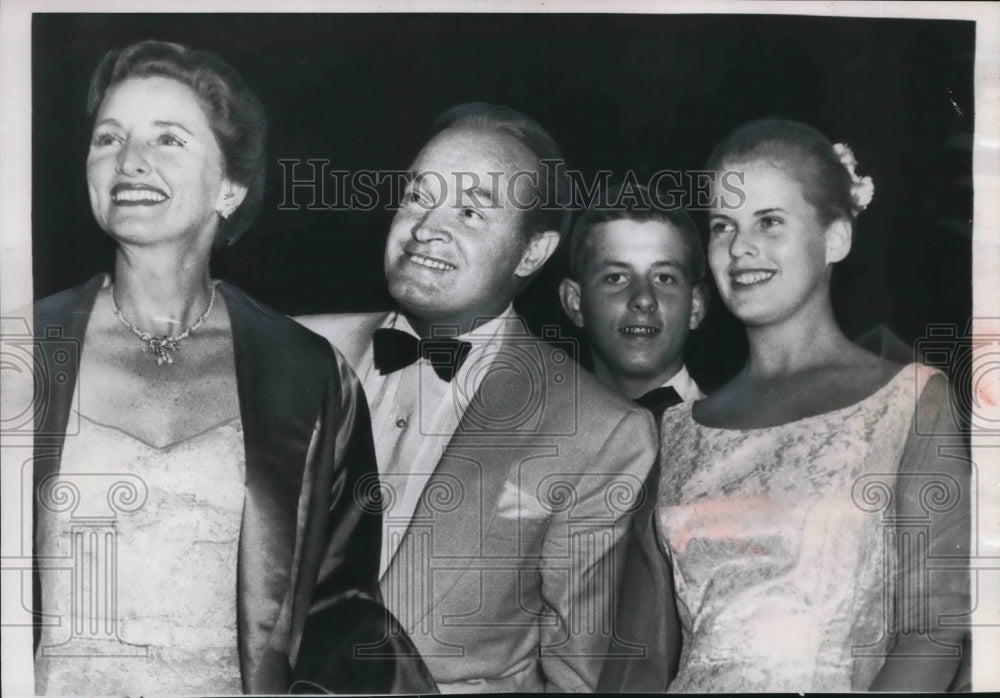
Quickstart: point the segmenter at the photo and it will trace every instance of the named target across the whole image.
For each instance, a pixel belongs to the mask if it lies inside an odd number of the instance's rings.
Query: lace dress
[[[659,489],[658,526],[670,553],[683,638],[679,672],[669,688],[670,692],[840,691],[868,690],[899,630],[926,631],[927,618],[960,617],[968,605],[963,572],[929,571],[928,560],[962,561],[967,552],[968,461],[942,462],[932,441],[911,436],[916,405],[927,432],[945,423],[947,388],[942,378],[917,402],[934,371],[915,364],[904,368],[883,387],[854,405],[779,426],[744,430],[705,427],[695,422],[689,405],[666,412],[662,438],[663,470]],[[905,609],[893,606],[899,580],[912,585],[914,602]],[[955,646],[942,643],[942,653],[955,652]]]
[[[236,625],[237,552],[244,493],[244,449],[242,423],[238,418],[159,450],[122,431],[80,417],[78,433],[67,436],[57,478],[42,488],[38,510],[37,552],[42,562],[41,590],[45,614],[58,624],[44,626],[35,659],[36,693],[50,695],[237,694],[242,692]]]

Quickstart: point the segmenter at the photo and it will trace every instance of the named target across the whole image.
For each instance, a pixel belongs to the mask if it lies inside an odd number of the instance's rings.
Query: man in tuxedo
[[[560,149],[537,122],[509,108],[471,103],[447,111],[436,121],[434,134],[415,159],[404,200],[391,225],[384,261],[389,290],[398,307],[389,313],[311,316],[298,319],[340,349],[361,380],[371,408],[384,508],[381,584],[386,604],[410,636],[443,692],[593,691],[608,648],[623,556],[621,544],[656,454],[654,422],[648,413],[575,368],[573,343],[553,333],[543,339],[532,335],[511,304],[516,295],[554,252],[565,228],[564,188]],[[378,649],[357,648],[359,656]]]
[[[660,207],[647,188],[638,186],[628,190],[611,189],[604,202],[585,211],[574,225],[570,241],[570,276],[560,283],[560,301],[573,322],[584,330],[593,355],[594,372],[603,382],[652,411],[659,424],[666,408],[705,397],[684,366],[683,349],[690,331],[697,328],[707,312],[708,291],[704,284],[705,257],[695,223],[684,209]],[[679,662],[680,640],[670,567],[655,524],[655,501],[660,467],[670,467],[669,454],[661,452],[659,464],[652,469],[646,483],[647,497],[633,520],[627,546],[624,581],[620,589],[614,637],[597,689],[603,692],[664,692]]]

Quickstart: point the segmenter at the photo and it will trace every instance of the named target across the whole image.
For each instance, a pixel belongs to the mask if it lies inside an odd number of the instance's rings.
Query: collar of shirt
[[[440,380],[427,360],[421,359],[406,368],[382,376],[373,364],[373,350],[370,344],[359,366],[359,374],[371,409],[372,425],[380,471],[403,465],[397,462],[407,447],[429,448],[434,441],[441,447],[450,439],[488,371],[505,336],[525,334],[523,322],[514,312],[511,305],[504,312],[469,333],[453,337],[472,343],[472,349],[451,382]],[[404,315],[395,310],[387,315],[379,327],[396,329],[418,336]]]
[[[697,401],[706,397],[697,384],[690,375],[685,365],[669,380],[660,387],[673,387],[677,392],[683,401],[688,402]]]
[[[515,313],[511,304],[498,316],[461,335],[436,334],[471,343],[472,348],[451,382],[446,382],[437,377],[426,360],[420,359],[417,363],[420,369],[422,391],[421,402],[425,409],[430,406],[428,398],[433,400],[435,395],[441,404],[435,421],[441,422],[441,412],[449,401],[443,399],[450,393],[455,397],[451,403],[454,413],[447,421],[448,425],[438,424],[447,431],[453,432],[488,371],[504,337],[522,335],[526,333],[523,322]],[[386,326],[418,336],[405,316],[397,311]],[[426,424],[426,415],[422,421]]]
[[[474,345],[493,345],[498,335],[512,324],[520,326],[520,322],[514,311],[512,303],[502,313],[465,334],[459,335],[441,333],[434,336],[453,338],[460,340],[468,341]],[[391,328],[406,332],[419,338],[419,334],[415,331],[404,314],[397,311],[391,311],[387,316],[379,328]]]

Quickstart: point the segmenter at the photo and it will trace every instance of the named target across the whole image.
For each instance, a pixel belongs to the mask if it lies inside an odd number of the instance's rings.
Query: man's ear
[[[581,295],[579,283],[574,280],[565,277],[560,283],[559,288],[559,295],[562,307],[575,325],[580,328],[584,326],[581,308]]]
[[[557,248],[561,235],[556,231],[549,230],[544,232],[534,234],[524,250],[521,260],[515,271],[515,275],[522,278],[529,277],[541,268],[544,263],[548,260]]]
[[[706,316],[708,308],[710,296],[710,290],[704,282],[698,282],[693,286],[692,291],[691,311],[689,317],[689,330],[697,329]]]
[[[827,226],[825,234],[826,242],[826,264],[832,264],[838,262],[844,259],[850,251],[852,244],[853,229],[850,222],[842,218],[838,218]]]

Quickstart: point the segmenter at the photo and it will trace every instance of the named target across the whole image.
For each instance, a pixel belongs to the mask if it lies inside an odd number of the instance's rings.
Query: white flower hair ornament
[[[873,181],[870,176],[859,177],[856,171],[858,163],[853,152],[849,146],[843,143],[833,144],[833,149],[839,160],[848,172],[851,179],[852,216],[856,216],[866,209],[873,199],[875,189]]]

